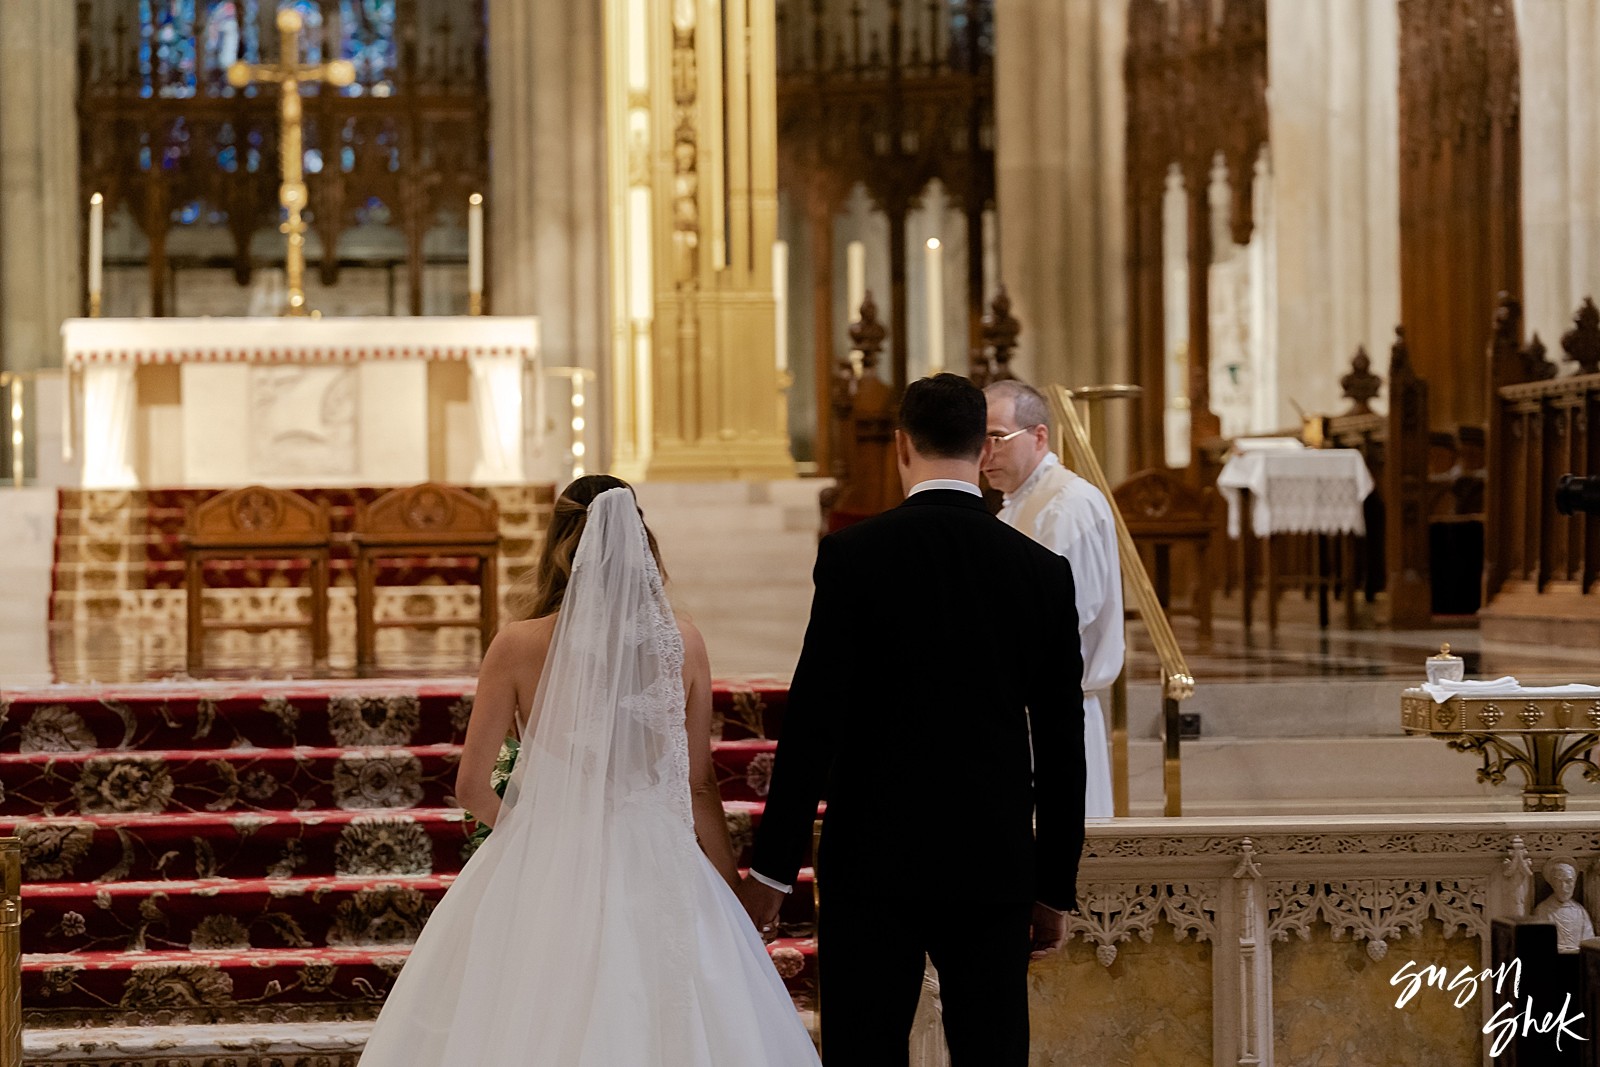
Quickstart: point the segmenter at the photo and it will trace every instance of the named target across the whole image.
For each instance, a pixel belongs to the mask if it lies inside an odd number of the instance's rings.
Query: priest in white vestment
[[[1086,817],[1107,819],[1113,815],[1109,749],[1103,707],[1104,700],[1123,667],[1125,652],[1124,606],[1116,527],[1110,504],[1096,486],[1066,468],[1050,449],[1049,406],[1033,388],[1012,379],[991,384],[986,390],[991,456],[983,471],[992,486],[1006,495],[998,517],[1070,561],[1074,577],[1084,668],[1083,680],[1087,774]]]

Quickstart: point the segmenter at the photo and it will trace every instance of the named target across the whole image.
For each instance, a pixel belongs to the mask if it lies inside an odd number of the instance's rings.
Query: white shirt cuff
[[[785,894],[790,894],[792,891],[792,886],[771,879],[764,876],[758,872],[752,869],[749,873],[752,878],[764,885]]]

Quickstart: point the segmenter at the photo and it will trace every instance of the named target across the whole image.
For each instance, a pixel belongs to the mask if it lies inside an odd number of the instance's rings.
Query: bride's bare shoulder
[[[691,622],[680,616],[676,620],[684,646],[686,662],[690,663],[708,660],[708,654],[703,637],[697,627]]]
[[[556,614],[539,618],[514,621],[502,624],[494,642],[503,645],[506,651],[515,652],[521,657],[548,649],[555,628]]]

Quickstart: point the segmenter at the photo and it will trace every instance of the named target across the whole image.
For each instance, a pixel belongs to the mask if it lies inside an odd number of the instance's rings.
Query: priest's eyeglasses
[[[1005,434],[993,431],[988,433],[987,437],[991,445],[999,446],[1031,430],[1040,424],[1031,424]]]

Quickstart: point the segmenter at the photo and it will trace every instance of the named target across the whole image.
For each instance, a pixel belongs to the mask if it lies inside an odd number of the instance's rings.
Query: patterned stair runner
[[[0,834],[15,833],[24,842],[24,1007],[29,1027],[221,1024],[364,1019],[374,1016],[424,922],[470,853],[468,820],[453,804],[453,779],[471,703],[471,680],[439,682],[185,683],[0,691]],[[743,863],[763,807],[785,687],[718,685],[715,756],[727,820]],[[784,909],[785,936],[771,946],[772,958],[802,1010],[815,996],[809,870]]]
[[[101,490],[60,490],[50,610],[51,622],[69,636],[56,655],[74,656],[71,637],[105,624],[137,626],[137,638],[157,661],[181,670],[187,607],[182,539],[187,509],[220,491],[203,489]],[[301,560],[220,562],[207,567],[207,612],[241,622],[305,618],[310,606]],[[466,624],[477,618],[476,591],[468,561],[394,559],[379,564],[376,615],[384,619],[427,617],[459,619]],[[354,562],[348,539],[358,501],[371,502],[387,490],[382,488],[300,489],[311,499],[328,502],[333,532],[329,610],[333,665],[341,667],[354,659]],[[535,564],[556,492],[552,485],[470,488],[497,501],[502,541],[499,574],[502,600],[515,579]],[[281,661],[281,648],[257,635],[225,633],[210,638],[236,663],[264,663]],[[474,662],[476,638],[455,628],[428,633],[426,648]],[[419,652],[415,638],[397,631],[381,631],[379,653]]]

